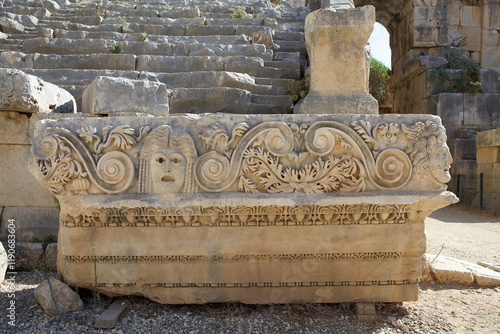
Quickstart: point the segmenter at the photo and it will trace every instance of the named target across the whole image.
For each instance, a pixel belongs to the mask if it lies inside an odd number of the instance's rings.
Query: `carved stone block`
[[[397,302],[417,299],[422,256],[425,252],[424,219],[430,212],[457,200],[453,194],[445,192],[451,160],[444,129],[438,117],[427,115],[316,115],[188,115],[160,118],[135,117],[44,120],[36,125],[30,170],[61,202],[58,262],[58,270],[66,282],[83,287],[95,285],[94,267],[95,263],[98,290],[109,295],[143,295],[162,303],[193,303],[224,302],[265,303],[375,301]]]
[[[369,60],[365,48],[375,22],[375,8],[370,6],[348,9],[337,9],[333,6],[312,12],[306,18],[304,32],[305,30],[306,44],[311,64],[310,71],[310,88],[309,93],[302,102],[295,107],[294,113],[301,114],[320,114],[333,113],[350,114],[354,113],[367,114],[378,114],[378,103],[368,92]]]

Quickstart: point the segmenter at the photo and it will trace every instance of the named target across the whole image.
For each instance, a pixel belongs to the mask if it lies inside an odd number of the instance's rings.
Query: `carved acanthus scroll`
[[[57,128],[48,128],[42,135],[41,140],[35,142],[32,148],[33,155],[37,158],[37,163],[39,174],[39,181],[55,194],[62,194],[68,192],[84,195],[92,185],[106,193],[121,193],[128,189],[134,180],[135,176],[135,167],[131,157],[121,150],[128,150],[145,136],[149,130],[146,126],[140,129],[138,136],[135,136],[135,130],[129,126],[121,126],[114,128],[103,128],[103,138],[96,135],[96,129],[92,127],[85,127],[78,130],[79,137],[67,129]],[[104,152],[106,148],[111,148],[108,152]],[[94,144],[89,147],[85,144]]]
[[[445,189],[445,183],[450,180],[449,172],[451,160],[443,127],[431,121],[410,124],[385,122],[372,124],[366,120],[357,120],[348,125],[335,121],[319,121],[312,123],[269,121],[252,125],[247,122],[235,122],[230,126],[221,124],[217,120],[200,128],[190,127],[191,132],[199,131],[197,136],[183,128],[165,124],[154,126],[133,127],[128,125],[106,126],[100,131],[92,126],[79,127],[74,132],[66,128],[48,127],[33,144],[33,152],[36,158],[39,181],[55,194],[119,193],[128,192],[167,194],[205,192],[288,193],[360,192],[374,190],[394,190],[417,186],[423,181],[438,189]],[[138,187],[129,189],[135,181]]]

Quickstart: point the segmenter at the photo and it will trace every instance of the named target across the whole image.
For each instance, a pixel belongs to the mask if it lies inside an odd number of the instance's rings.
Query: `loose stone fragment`
[[[42,307],[47,315],[53,316],[58,314],[62,314],[73,311],[82,310],[84,306],[82,300],[68,285],[53,277],[49,277],[49,279],[40,284],[34,291],[35,299]]]
[[[13,111],[29,113],[41,112],[48,113],[52,112],[59,113],[76,113],[76,103],[74,97],[67,91],[32,75],[29,75],[19,70],[11,69],[0,69],[0,111]]]
[[[102,76],[95,79],[87,88],[84,92],[82,98],[83,112],[90,114],[108,115],[119,112],[136,113],[143,113],[158,116],[165,116],[169,114],[169,106],[168,95],[166,86],[162,83],[121,78],[107,77]]]

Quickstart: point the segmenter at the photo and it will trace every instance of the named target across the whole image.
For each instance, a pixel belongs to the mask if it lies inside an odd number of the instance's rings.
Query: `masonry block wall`
[[[498,204],[500,203],[500,128],[498,128],[493,130],[485,131],[478,133],[476,142],[477,150],[477,172],[478,178],[476,195],[473,204],[474,207],[478,207],[492,211],[500,215],[500,208]]]

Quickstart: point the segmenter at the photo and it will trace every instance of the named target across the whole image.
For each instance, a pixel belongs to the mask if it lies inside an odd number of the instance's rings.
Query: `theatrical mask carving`
[[[170,127],[165,125],[154,129],[145,140],[140,156],[139,189],[139,193],[169,194],[182,192],[189,193],[194,193],[196,188],[193,182],[192,173],[193,165],[197,156],[195,147],[193,141],[189,135],[185,133],[173,132]]]

